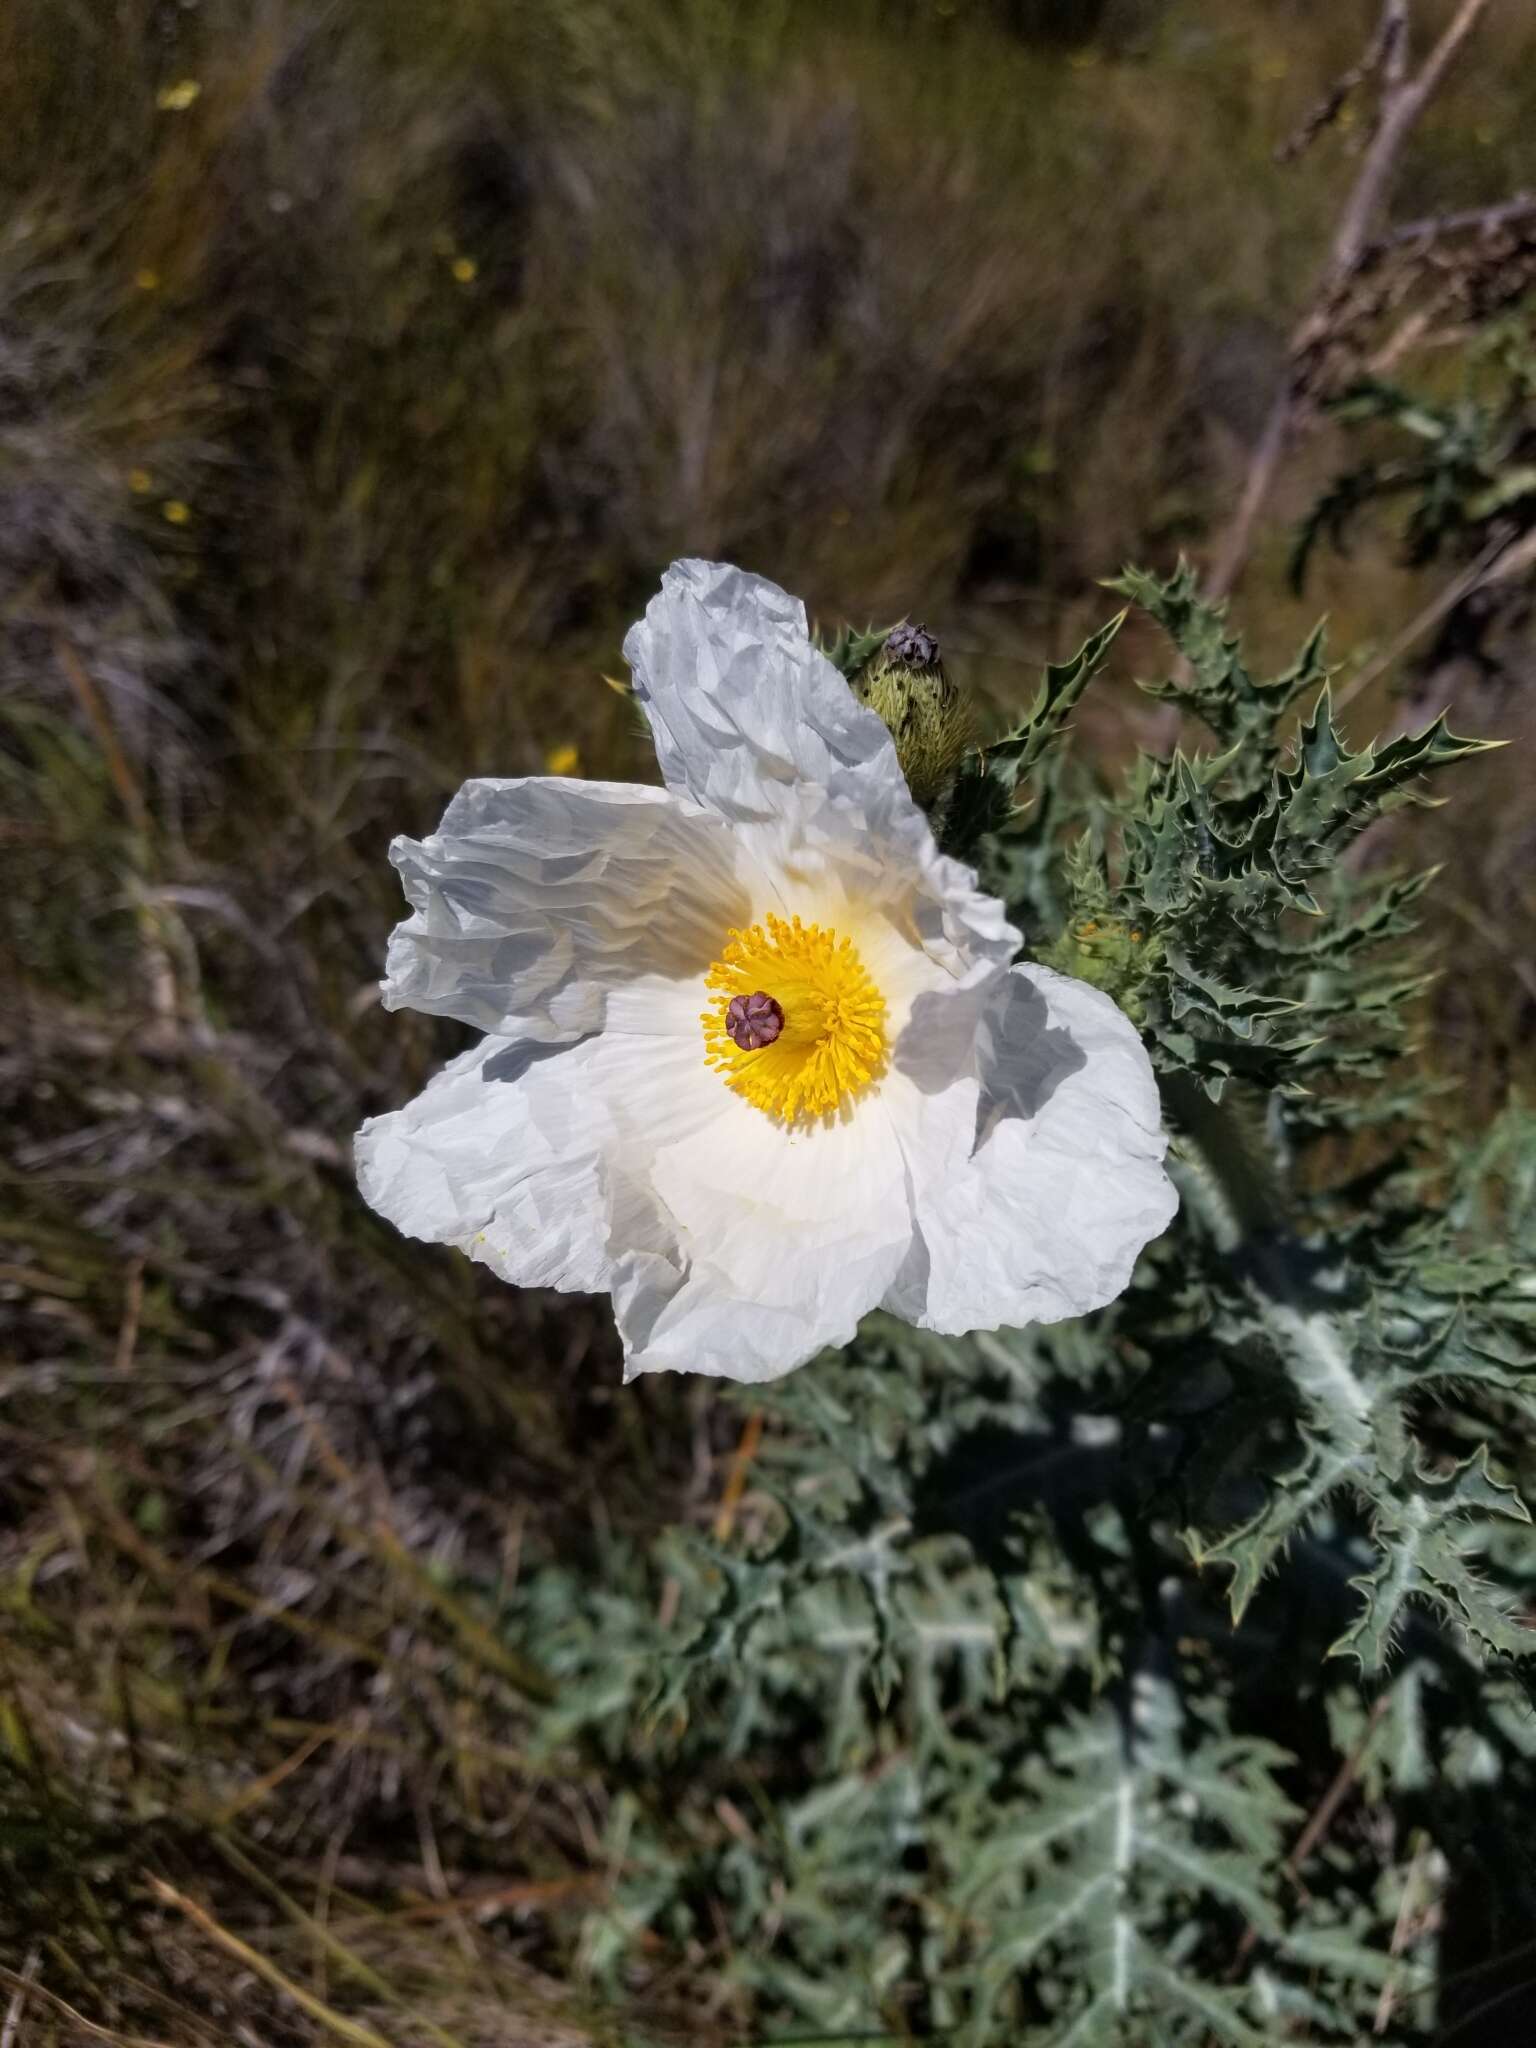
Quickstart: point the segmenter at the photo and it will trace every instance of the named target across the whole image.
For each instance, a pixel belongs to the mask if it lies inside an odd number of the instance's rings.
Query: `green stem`
[[[1256,1154],[1238,1120],[1186,1075],[1170,1075],[1162,1079],[1163,1097],[1176,1133],[1173,1170],[1182,1194],[1221,1250],[1230,1253],[1254,1238],[1284,1236],[1286,1215],[1274,1187],[1273,1176]]]
[[[1343,1294],[1335,1301],[1292,1229],[1273,1178],[1234,1116],[1182,1075],[1164,1079],[1165,1100],[1176,1132],[1173,1172],[1187,1207],[1220,1250],[1242,1266],[1249,1297],[1293,1382],[1311,1407],[1314,1419],[1344,1452],[1363,1450],[1369,1441],[1372,1397],[1355,1371],[1353,1333]]]

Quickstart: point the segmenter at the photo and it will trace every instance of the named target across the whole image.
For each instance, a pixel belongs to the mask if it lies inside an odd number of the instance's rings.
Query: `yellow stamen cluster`
[[[819,926],[769,915],[763,924],[729,932],[726,946],[707,974],[707,985],[719,1001],[702,1014],[707,1064],[720,1072],[733,1090],[772,1117],[787,1123],[830,1115],[877,1078],[885,1062],[885,1003],[851,941]],[[726,1015],[732,998],[761,991],[773,997],[784,1013],[783,1028],[774,1043],[750,1051],[735,1044],[727,1028]]]

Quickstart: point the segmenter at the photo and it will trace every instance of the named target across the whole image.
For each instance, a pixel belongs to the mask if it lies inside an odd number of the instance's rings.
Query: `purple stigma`
[[[782,1006],[766,992],[758,991],[748,995],[736,995],[728,1003],[725,1020],[726,1030],[738,1048],[749,1051],[756,1051],[774,1043],[782,1031],[785,1020]]]

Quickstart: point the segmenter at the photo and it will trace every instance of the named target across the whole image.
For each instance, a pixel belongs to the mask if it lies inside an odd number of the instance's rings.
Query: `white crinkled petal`
[[[904,1164],[884,1094],[869,1097],[846,1121],[791,1135],[735,1094],[703,1064],[696,988],[654,986],[643,999],[652,1030],[609,1029],[568,1047],[490,1039],[455,1061],[404,1109],[366,1122],[355,1143],[359,1184],[371,1204],[409,1235],[455,1245],[515,1284],[613,1292],[628,1374],[674,1368],[750,1380],[774,1379],[852,1334],[860,1317],[878,1303],[908,1254],[914,1228]],[[969,1113],[954,1120],[953,1143],[963,1154],[972,1127]],[[624,1023],[642,1007],[633,995],[613,1006]]]
[[[666,570],[661,590],[625,639],[624,653],[634,672],[636,693],[649,720],[666,786],[731,819],[768,822],[801,812],[810,791],[838,792],[856,776],[866,783],[863,807],[913,808],[886,729],[875,715],[857,702],[841,676],[810,641],[804,606],[771,582],[728,565],[684,559]]]
[[[1005,967],[1019,944],[999,902],[978,892],[972,871],[938,853],[927,821],[911,798],[888,730],[809,640],[804,606],[772,583],[730,566],[686,559],[674,564],[624,646],[668,788],[732,820],[755,865],[778,877],[786,900],[840,892],[887,909],[932,956],[957,975],[980,957]]]
[[[718,1116],[705,1131],[680,1136],[659,1151],[652,1166],[652,1186],[675,1222],[688,1259],[685,1270],[669,1273],[658,1260],[633,1259],[615,1287],[615,1304],[626,1345],[626,1374],[679,1368],[754,1382],[778,1378],[825,1348],[849,1341],[861,1317],[879,1303],[908,1255],[913,1233],[910,1189],[887,1105],[867,1096],[846,1119],[789,1133],[749,1104],[725,1090]]]
[[[607,993],[652,973],[679,980],[702,974],[730,926],[744,921],[761,886],[742,883],[743,852],[721,822],[675,796],[651,787],[547,778],[469,781],[450,803],[438,832],[421,841],[397,837],[390,850],[413,912],[390,937],[384,1003],[453,1017],[499,1036],[566,1040],[602,1026]]]
[[[1166,1148],[1157,1082],[1137,1031],[1106,994],[1040,966],[1020,966],[995,991],[980,1021],[974,1150],[956,1172],[934,1172],[913,1156],[918,1245],[884,1304],[895,1313],[944,1334],[1053,1321],[1098,1309],[1124,1291],[1139,1252],[1168,1225],[1178,1197],[1162,1166]]]
[[[604,1095],[591,1086],[594,1039],[563,1047],[489,1038],[455,1060],[403,1109],[367,1120],[354,1140],[357,1176],[364,1198],[408,1236],[455,1245],[512,1283],[577,1291],[604,1290],[612,1279],[611,1233],[616,1214],[644,1232],[644,1191],[617,1185],[611,1162],[618,1156],[617,1132]]]
[[[554,1067],[574,1060],[579,1048],[530,1047],[489,1037],[450,1063],[405,1108],[366,1120],[353,1142],[359,1189],[369,1204],[409,1237],[456,1245],[514,1283],[577,1290],[601,1290],[609,1281],[601,1119],[591,1115],[581,1091],[555,1085],[550,1102],[566,1112],[558,1121],[539,1117],[546,1077],[536,1064],[542,1053]]]

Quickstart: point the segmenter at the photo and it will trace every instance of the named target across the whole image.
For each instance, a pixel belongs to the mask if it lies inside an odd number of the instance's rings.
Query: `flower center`
[[[772,1117],[787,1122],[827,1115],[858,1095],[882,1070],[885,1057],[885,1003],[851,941],[819,926],[769,915],[763,924],[729,931],[727,944],[706,977],[706,986],[720,999],[702,1014],[707,1064],[721,1073],[733,1090]]]

